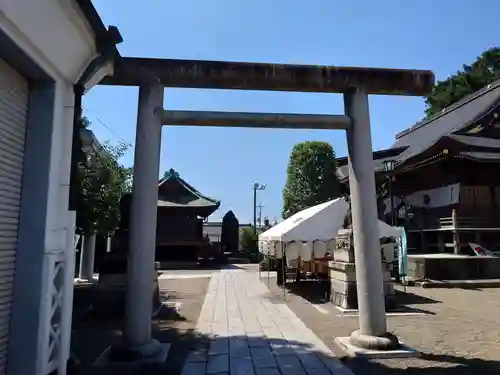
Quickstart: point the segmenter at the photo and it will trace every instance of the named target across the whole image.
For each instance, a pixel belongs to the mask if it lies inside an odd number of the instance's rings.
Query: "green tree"
[[[295,145],[291,154],[287,170],[287,180],[283,192],[283,206],[282,217],[286,219],[296,213],[308,207],[322,203],[340,196],[340,184],[336,175],[336,163],[334,150],[331,145],[325,142],[309,141],[301,143]]]
[[[429,116],[438,112],[460,100],[464,97],[478,90],[500,78],[500,48],[496,47],[487,50],[478,57],[475,62],[470,65],[463,65],[463,69],[445,80],[437,82],[430,94],[426,96],[425,101],[427,106],[426,113]]]
[[[254,262],[258,260],[258,233],[255,232],[253,227],[245,227],[241,229],[241,250],[250,261]]]
[[[106,235],[112,234],[119,224],[120,216],[120,200],[123,194],[131,191],[132,170],[120,164],[119,160],[128,149],[128,145],[122,143],[114,147],[106,142],[102,146],[102,150],[85,153],[83,160],[78,160],[78,179],[80,183],[80,191],[77,203],[77,229],[79,233],[84,234],[97,233]],[[88,124],[88,120],[85,120],[84,124]]]

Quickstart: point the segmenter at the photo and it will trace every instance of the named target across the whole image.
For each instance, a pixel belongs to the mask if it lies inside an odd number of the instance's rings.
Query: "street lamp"
[[[384,165],[384,169],[388,174],[389,183],[388,186],[388,193],[390,200],[390,211],[391,225],[394,226],[394,204],[392,190],[392,172],[394,171],[396,163],[394,160],[384,160],[383,165]]]
[[[257,218],[257,191],[260,190],[265,190],[266,186],[256,182],[253,185],[253,222],[254,234],[256,234],[257,230],[256,226]]]
[[[395,224],[395,220],[394,203],[392,189],[392,174],[395,168],[396,161],[392,160],[384,160],[383,165],[384,165],[384,169],[388,174],[388,181],[389,179],[388,188],[388,193],[390,200],[390,211],[391,225],[394,226]],[[395,263],[393,267],[395,275],[395,281],[398,282],[400,281],[399,268]]]

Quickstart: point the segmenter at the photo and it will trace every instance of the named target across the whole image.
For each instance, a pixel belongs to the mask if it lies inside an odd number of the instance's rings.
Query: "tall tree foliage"
[[[482,88],[492,82],[500,78],[500,48],[496,47],[487,50],[479,56],[475,62],[470,65],[463,65],[463,70],[456,73],[445,80],[437,82],[431,93],[426,97],[425,101],[427,106],[426,111],[426,115],[432,115],[451,105],[460,100],[464,97]]]
[[[246,227],[241,229],[241,243],[240,241],[241,250],[250,261],[253,262],[257,261],[259,257],[258,252],[258,234],[253,227]]]
[[[325,142],[309,141],[295,145],[291,154],[287,170],[287,180],[283,192],[283,206],[282,217],[287,218],[300,211],[308,207],[325,202],[340,196],[340,185],[336,175],[336,163],[334,150],[331,145]]]
[[[106,142],[102,146],[102,150],[84,153],[83,159],[78,161],[78,179],[80,183],[80,192],[77,204],[77,231],[83,234],[97,233],[107,235],[112,234],[119,224],[120,216],[120,200],[123,195],[131,190],[132,170],[120,164],[119,160],[127,150],[128,146],[124,144],[113,146]],[[85,118],[82,122],[82,128],[90,124]]]

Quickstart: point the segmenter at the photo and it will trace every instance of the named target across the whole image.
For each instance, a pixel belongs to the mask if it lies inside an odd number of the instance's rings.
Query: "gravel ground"
[[[169,300],[175,302],[181,302],[179,313],[180,318],[175,321],[167,320],[159,320],[154,323],[154,327],[155,337],[161,342],[168,342],[172,343],[165,367],[168,368],[168,375],[180,375],[182,371],[182,367],[190,351],[204,344],[207,339],[206,337],[200,337],[195,330],[197,322],[204,300],[207,288],[210,278],[194,278],[192,279],[182,279],[160,280],[160,292],[169,294]]]
[[[357,360],[345,358],[345,363],[358,375],[403,375],[467,375],[500,374],[500,289],[495,288],[479,290],[449,289],[427,289],[413,287],[407,289],[406,295],[401,291],[397,294],[409,311],[418,311],[424,314],[416,316],[388,316],[388,328],[406,344],[422,352],[421,358],[382,360]],[[344,356],[334,342],[334,337],[347,336],[359,326],[357,317],[343,315],[329,303],[319,305],[324,312],[319,311],[308,301],[297,294],[306,295],[302,289],[287,295],[287,303],[299,318],[311,329],[339,356]],[[283,293],[271,280],[272,299],[282,300]],[[314,303],[319,300],[311,292],[307,298]]]
[[[196,335],[195,329],[210,278],[200,278],[159,280],[161,293],[167,293],[171,302],[181,302],[179,314],[167,313],[151,323],[153,336],[161,342],[172,343],[166,364],[146,369],[140,369],[138,373],[151,375],[164,374],[167,368],[170,375],[177,375],[181,373],[182,365],[189,351],[207,339]],[[92,303],[95,292],[95,288],[76,288],[75,293],[73,326],[72,349],[80,363],[77,369],[79,374],[101,375],[102,371],[94,369],[91,365],[104,350],[113,344],[118,343],[121,337],[121,321],[117,319],[106,319],[93,317],[88,312],[89,308]],[[106,375],[114,375],[115,371],[105,371]],[[122,370],[115,373],[123,375]]]

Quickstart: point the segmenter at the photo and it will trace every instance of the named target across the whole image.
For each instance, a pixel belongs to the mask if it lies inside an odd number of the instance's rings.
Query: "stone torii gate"
[[[293,129],[346,129],[356,264],[356,271],[360,329],[351,334],[350,341],[355,347],[379,350],[391,350],[397,347],[398,341],[395,336],[387,332],[380,251],[373,251],[379,248],[376,201],[368,100],[368,94],[422,96],[428,93],[434,84],[434,74],[428,71],[298,65],[136,58],[121,57],[116,61],[113,76],[106,77],[101,85],[140,86],[135,149],[128,266],[128,284],[123,348],[136,358],[143,361],[163,361],[165,357],[160,345],[151,337],[151,283],[154,267],[156,225],[157,193],[162,125],[224,126]],[[317,115],[176,111],[163,111],[163,94],[166,87],[315,92],[344,94],[344,115]]]

